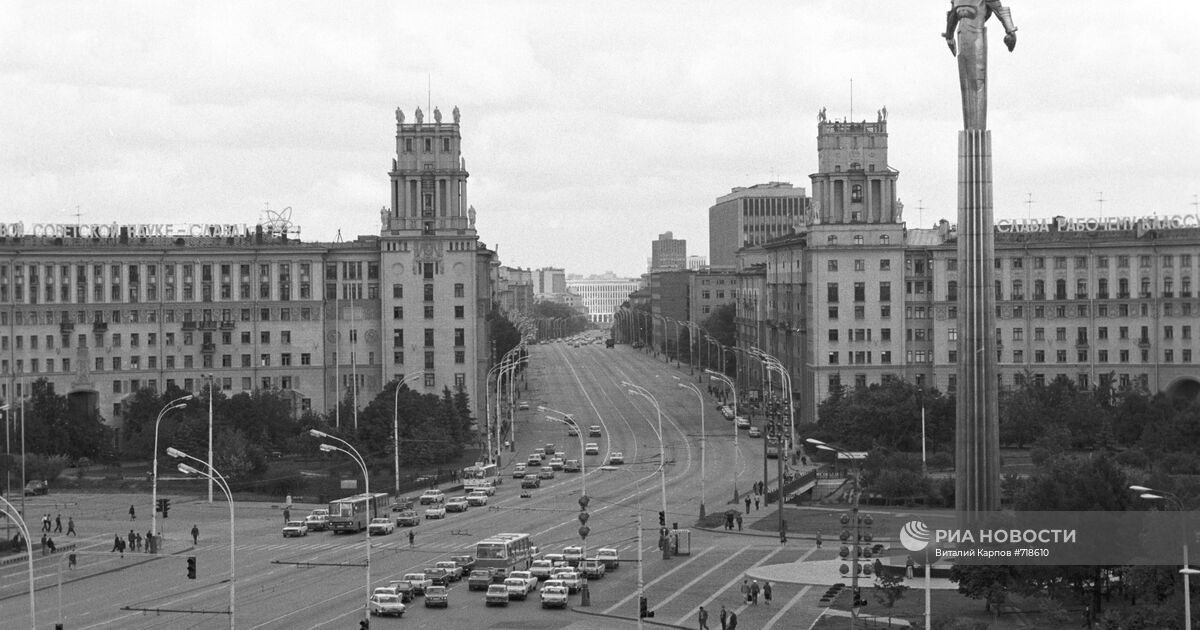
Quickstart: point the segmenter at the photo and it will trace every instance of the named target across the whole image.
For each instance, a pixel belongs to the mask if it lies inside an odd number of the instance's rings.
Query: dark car
[[[615,345],[615,340],[611,338],[610,338],[605,341],[606,348],[613,348]]]
[[[433,567],[424,569],[425,577],[430,580],[432,585],[437,586],[448,586],[451,581],[450,573],[444,569]]]
[[[456,555],[449,558],[461,567],[464,576],[469,576],[474,569],[476,562],[474,557],[470,555]]]
[[[24,496],[45,495],[48,493],[48,482],[41,480],[31,480],[26,485],[24,489]]]

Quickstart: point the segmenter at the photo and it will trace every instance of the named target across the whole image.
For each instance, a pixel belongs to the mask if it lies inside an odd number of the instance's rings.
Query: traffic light
[[[157,511],[162,513],[163,518],[167,518],[170,504],[170,500],[167,498],[161,498],[157,500]]]
[[[654,611],[648,610],[647,598],[643,597],[639,597],[639,618],[654,618]]]
[[[361,619],[359,625],[359,630],[369,630],[370,623],[369,619]]]
[[[666,523],[665,518],[665,511],[658,511],[658,518],[660,527],[665,527]]]
[[[195,556],[188,556],[187,559],[187,579],[197,579],[197,560]]]

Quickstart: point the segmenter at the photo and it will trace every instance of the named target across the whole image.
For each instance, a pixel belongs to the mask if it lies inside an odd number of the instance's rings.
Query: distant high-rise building
[[[652,242],[651,272],[677,270],[687,269],[686,239],[675,239],[672,232],[669,231],[659,235],[658,239]]]
[[[788,182],[771,182],[747,187],[735,187],[729,194],[719,197],[709,211],[709,265],[716,267],[735,267],[735,254],[739,248],[750,245],[759,245],[770,239],[791,234],[802,221],[802,217],[809,207],[809,201],[804,188],[795,188]]]
[[[565,269],[560,268],[545,267],[536,270],[533,275],[535,296],[539,299],[551,299],[551,296],[565,293],[567,290]]]
[[[687,262],[686,266],[688,270],[697,271],[707,266],[707,260],[705,256],[695,255],[689,255],[687,258]]]

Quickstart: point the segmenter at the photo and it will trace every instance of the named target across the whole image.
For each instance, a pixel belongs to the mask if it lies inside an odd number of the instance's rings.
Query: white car
[[[567,432],[568,436],[579,436],[579,430],[577,426],[572,424],[568,426]]]
[[[418,502],[422,505],[437,504],[445,502],[445,494],[440,490],[433,489],[425,491],[420,497]]]
[[[309,531],[323,531],[329,528],[328,517],[328,509],[319,508],[313,510],[305,519],[305,523]]]
[[[739,415],[736,419],[736,425],[737,429],[749,429],[751,426],[750,420],[747,418]]]
[[[568,564],[574,566],[583,560],[583,551],[581,546],[568,546],[563,548],[562,553],[563,558]]]
[[[599,548],[596,553],[595,558],[604,564],[607,570],[612,570],[618,568],[620,563],[618,551],[614,548]]]
[[[538,478],[541,479],[555,479],[555,472],[553,468],[549,466],[544,466],[539,469]]]
[[[588,437],[601,437],[602,433],[602,429],[600,425],[590,425],[588,433]]]
[[[518,404],[518,410],[522,410],[522,411],[531,409],[530,408],[530,404],[526,401],[518,401],[517,406]]]
[[[514,479],[519,479],[523,478],[526,473],[527,469],[527,464],[519,463],[514,466],[513,474],[512,475]]]
[[[445,510],[448,512],[466,512],[469,507],[469,503],[466,497],[456,497],[447,501],[445,505]]]
[[[550,459],[549,465],[552,469],[557,471],[563,469],[564,465],[564,461],[562,457],[555,456]]]
[[[288,521],[282,529],[282,533],[283,537],[297,537],[306,536],[308,532],[308,527],[304,521]]]
[[[532,562],[529,572],[535,577],[539,579],[548,579],[554,567],[552,561],[543,559],[539,559]]]
[[[758,438],[762,437],[762,433],[759,427],[751,426],[748,431],[748,437],[754,438]]]
[[[468,504],[473,507],[484,506],[488,504],[488,494],[485,492],[476,490],[467,495],[466,500]]]
[[[369,535],[387,535],[393,533],[395,528],[395,525],[391,518],[384,517],[372,519],[368,526],[368,531]]]
[[[446,515],[446,509],[444,504],[435,504],[425,510],[424,515],[425,519],[443,519]]]
[[[401,596],[394,594],[376,592],[370,597],[369,604],[369,611],[371,615],[388,616],[394,615],[401,618],[407,607],[401,602]]]
[[[463,576],[463,567],[451,559],[446,561],[437,561],[433,567],[447,571],[448,575],[450,581],[455,582],[460,581]]]
[[[530,576],[529,578],[523,578],[509,577],[504,580],[504,584],[507,589],[510,600],[524,600],[530,592],[536,589],[537,583],[537,579]]]
[[[561,585],[551,585],[540,590],[541,608],[566,608],[568,601],[568,587]]]
[[[597,443],[586,443],[584,451],[585,455],[599,455],[599,447]]]
[[[609,457],[608,463],[611,465],[617,465],[624,464],[624,458],[622,452],[612,452]]]
[[[568,588],[569,592],[574,593],[579,591],[582,585],[582,581],[579,573],[574,571],[560,571],[552,576],[552,580],[559,580]]]

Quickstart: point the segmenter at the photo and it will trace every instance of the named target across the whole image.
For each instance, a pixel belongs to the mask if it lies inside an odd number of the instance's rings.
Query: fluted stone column
[[[999,465],[997,368],[993,276],[994,247],[990,132],[983,129],[967,129],[959,133],[957,257],[959,269],[958,326],[958,354],[956,404],[956,510],[960,515],[999,509]]]

